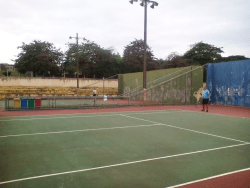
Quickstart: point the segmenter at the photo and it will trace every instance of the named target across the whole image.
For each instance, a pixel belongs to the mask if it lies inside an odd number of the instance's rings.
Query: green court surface
[[[1,100],[0,101],[0,108],[5,108],[5,101]]]
[[[89,188],[112,187],[141,187],[145,188],[168,187],[239,170],[250,168],[250,119],[178,110],[171,111],[158,111],[110,113],[82,114],[18,117],[6,117],[0,119],[0,186],[5,188],[36,187],[85,187]]]

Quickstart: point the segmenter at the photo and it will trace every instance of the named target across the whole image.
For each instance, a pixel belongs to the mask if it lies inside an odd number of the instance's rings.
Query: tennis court
[[[4,117],[0,119],[0,159],[1,163],[0,170],[0,187],[76,187],[150,187],[174,187],[184,185],[190,185],[189,183],[236,172],[250,172],[250,118],[234,117],[180,110],[171,110],[123,112],[80,114],[49,115],[39,116]],[[245,183],[250,180],[245,179]]]

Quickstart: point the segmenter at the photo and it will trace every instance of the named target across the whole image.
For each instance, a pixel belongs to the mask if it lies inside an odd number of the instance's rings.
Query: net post
[[[94,107],[96,107],[96,95],[94,98]]]

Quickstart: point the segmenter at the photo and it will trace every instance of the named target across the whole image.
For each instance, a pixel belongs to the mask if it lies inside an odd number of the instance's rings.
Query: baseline
[[[212,112],[206,113],[198,111],[184,110],[181,111],[190,112],[200,113],[203,114],[210,115],[223,116],[228,117],[241,118],[250,119],[249,117],[245,117],[241,116],[243,117],[239,116],[230,115],[220,114],[214,113]]]
[[[101,117],[118,116],[122,114],[120,113],[105,113],[105,115],[100,115],[98,114],[100,113],[96,113],[99,115],[80,116],[70,116],[70,115],[66,117],[57,117],[41,118],[34,118],[18,119],[14,119],[0,120],[0,122],[17,121],[23,121],[38,120],[55,119],[59,119],[76,118],[83,118],[87,117],[85,118],[97,117]],[[150,112],[152,113],[132,113],[135,114],[153,114],[164,113],[164,114],[180,112],[185,112],[183,111],[177,111],[177,110],[174,112],[169,112],[167,111],[163,112],[159,110],[161,112],[155,111]],[[50,115],[53,116],[57,116],[55,115]]]

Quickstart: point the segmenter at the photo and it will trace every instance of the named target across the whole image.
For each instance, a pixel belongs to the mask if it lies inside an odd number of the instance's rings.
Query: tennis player
[[[202,103],[203,105],[203,109],[200,111],[205,111],[205,107],[206,108],[206,112],[208,112],[208,103],[210,95],[209,89],[208,91],[205,85],[204,87],[203,90],[203,99]]]

